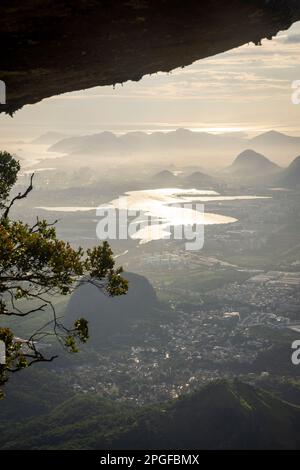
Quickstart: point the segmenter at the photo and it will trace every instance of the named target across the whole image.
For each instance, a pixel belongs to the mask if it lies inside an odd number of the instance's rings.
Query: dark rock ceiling
[[[219,53],[252,41],[258,44],[264,38],[271,38],[280,30],[288,29],[294,21],[300,20],[300,0],[107,0],[0,0],[0,34],[1,46],[0,77],[7,85],[7,105],[0,105],[0,111],[12,113],[26,104],[33,104],[47,97],[70,91],[140,79],[144,75],[188,65],[196,60]]]

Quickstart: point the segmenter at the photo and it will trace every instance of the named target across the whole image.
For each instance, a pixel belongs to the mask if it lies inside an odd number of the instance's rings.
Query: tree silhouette
[[[111,248],[106,241],[99,245],[86,251],[81,248],[75,249],[68,243],[57,238],[55,227],[56,221],[52,224],[37,218],[35,224],[29,225],[19,220],[11,220],[10,211],[13,205],[27,196],[32,191],[34,174],[31,175],[29,187],[22,193],[18,193],[15,197],[10,197],[11,191],[16,182],[20,168],[19,162],[7,152],[0,152],[0,341],[5,344],[6,358],[5,364],[0,364],[0,387],[8,380],[9,374],[32,365],[37,362],[53,361],[58,355],[47,357],[40,349],[40,342],[53,335],[69,352],[78,352],[78,344],[87,342],[89,336],[88,323],[83,317],[75,321],[71,328],[65,326],[57,316],[52,300],[54,295],[70,295],[80,282],[90,282],[109,296],[116,296],[126,294],[128,289],[128,282],[121,276],[122,268],[116,268]],[[1,327],[1,320],[11,317],[25,317],[36,315],[46,310],[50,312],[50,318],[44,326],[32,332],[29,338],[23,339],[17,338],[11,328]]]

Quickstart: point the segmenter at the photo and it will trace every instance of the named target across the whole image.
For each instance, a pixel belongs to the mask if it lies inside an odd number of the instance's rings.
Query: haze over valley
[[[258,47],[252,44],[219,54],[166,74],[161,73],[115,87],[98,87],[59,95],[25,107],[12,118],[2,115],[0,147],[20,161],[21,169],[11,194],[14,201],[3,224],[21,220],[25,226],[14,226],[13,240],[28,229],[33,240],[30,249],[31,261],[36,255],[36,239],[49,235],[50,252],[60,248],[90,250],[107,240],[114,254],[102,260],[112,282],[120,279],[121,272],[110,271],[112,260],[123,269],[130,288],[127,294],[114,297],[102,289],[100,275],[95,279],[78,268],[79,275],[73,290],[62,289],[57,297],[47,290],[45,306],[37,310],[36,300],[18,294],[13,311],[30,311],[32,315],[1,315],[1,327],[12,329],[22,348],[34,330],[40,334],[37,344],[45,355],[56,358],[11,375],[5,386],[6,399],[0,402],[0,447],[4,449],[101,449],[166,448],[171,449],[300,448],[300,367],[292,363],[292,343],[300,338],[300,107],[291,102],[291,82],[300,78],[300,22]],[[88,320],[88,335],[80,345],[78,354],[69,354],[65,343],[59,342],[51,329],[54,311],[58,331],[71,331],[78,319]],[[57,259],[52,270],[59,273],[64,260]],[[44,219],[47,223],[36,236],[36,228]],[[18,245],[11,255],[25,254]],[[39,257],[38,274],[47,249]],[[69,336],[66,344],[76,349]],[[96,273],[93,259],[89,267]],[[54,226],[60,241],[56,244]],[[61,278],[69,277],[67,268]]]

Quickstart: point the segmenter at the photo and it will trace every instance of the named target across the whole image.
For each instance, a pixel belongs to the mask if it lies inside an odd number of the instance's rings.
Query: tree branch
[[[33,173],[30,178],[30,183],[28,187],[22,195],[22,193],[18,193],[18,195],[13,198],[10,203],[6,208],[4,213],[3,216],[4,219],[8,218],[8,215],[11,208],[16,201],[19,200],[26,198],[28,194],[32,191],[33,187],[32,183],[33,181],[34,173]]]

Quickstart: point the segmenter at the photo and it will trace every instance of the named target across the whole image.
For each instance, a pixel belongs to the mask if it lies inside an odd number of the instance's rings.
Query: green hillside
[[[0,445],[2,449],[130,449],[138,448],[147,449],[163,448],[168,449],[293,449],[300,448],[300,408],[280,400],[269,393],[252,387],[238,381],[219,381],[210,384],[197,392],[165,405],[142,408],[134,408],[128,405],[115,403],[95,397],[80,395],[66,400],[63,404],[56,407],[52,412],[19,425],[1,435]]]

